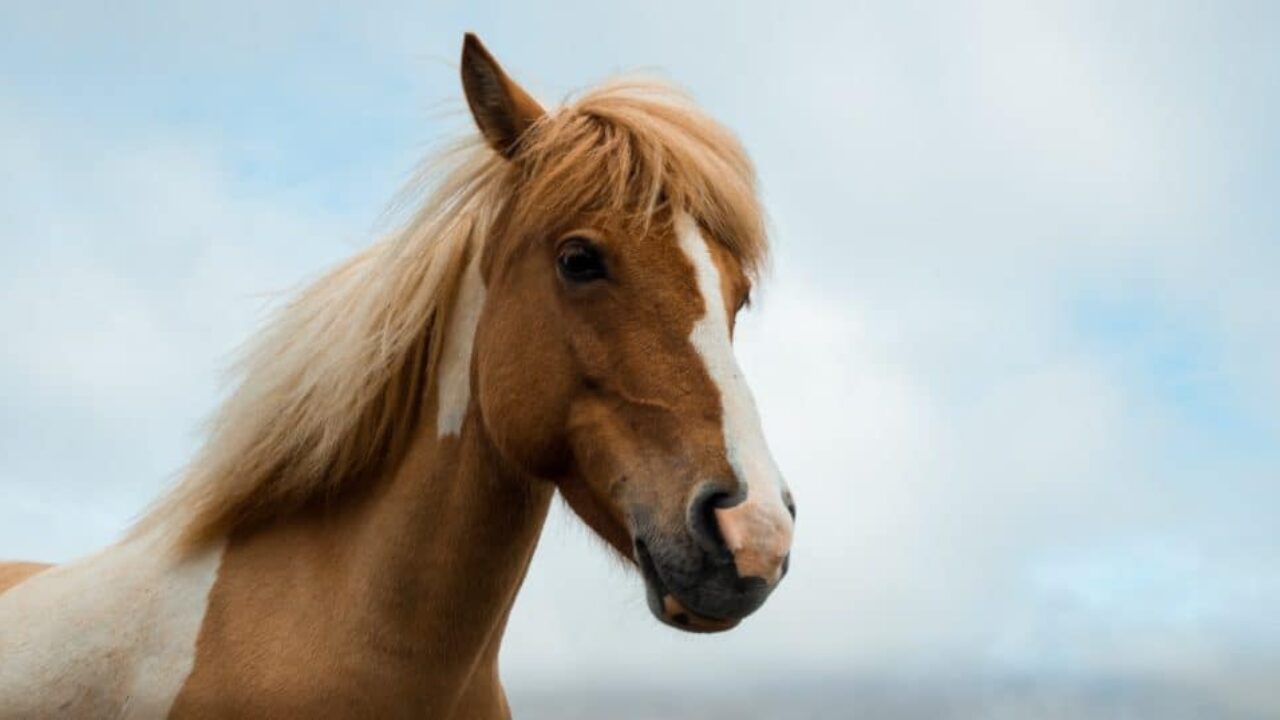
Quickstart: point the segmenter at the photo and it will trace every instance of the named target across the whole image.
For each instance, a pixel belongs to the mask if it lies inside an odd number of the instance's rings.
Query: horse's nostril
[[[735,497],[730,493],[708,484],[700,489],[690,505],[688,513],[688,522],[690,533],[705,551],[729,557],[729,552],[716,517],[716,509],[733,506]]]

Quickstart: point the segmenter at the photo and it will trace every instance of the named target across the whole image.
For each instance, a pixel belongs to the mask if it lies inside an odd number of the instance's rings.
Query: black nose
[[[741,502],[745,494],[727,491],[723,485],[708,482],[700,485],[687,507],[687,524],[690,535],[703,550],[715,559],[732,561],[731,554],[723,538],[715,513],[716,508],[729,508]]]

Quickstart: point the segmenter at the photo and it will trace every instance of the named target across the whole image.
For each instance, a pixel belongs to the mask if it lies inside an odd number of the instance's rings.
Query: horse
[[[237,382],[210,423],[207,438],[181,477],[113,546],[64,565],[0,564],[0,717],[353,717],[510,718],[496,663],[505,627],[555,493],[643,578],[649,609],[662,624],[693,633],[727,631],[761,606],[787,572],[796,511],[791,494],[766,445],[756,407],[732,351],[733,328],[767,257],[766,233],[752,166],[736,138],[667,84],[650,80],[613,80],[549,111],[513,80],[474,35],[465,35],[461,60],[462,91],[479,132],[432,165],[427,200],[396,229],[326,274],[279,308],[240,363]]]

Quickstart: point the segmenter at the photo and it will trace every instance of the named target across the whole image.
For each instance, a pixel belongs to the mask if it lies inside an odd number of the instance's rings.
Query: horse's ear
[[[521,137],[545,112],[538,102],[506,75],[502,68],[474,34],[468,32],[464,38],[461,65],[461,77],[469,107],[480,130],[490,145],[509,160],[516,154]]]

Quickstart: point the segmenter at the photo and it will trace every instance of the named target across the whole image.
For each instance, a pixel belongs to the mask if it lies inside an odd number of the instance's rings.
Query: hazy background
[[[620,69],[653,68],[681,84],[740,135],[758,164],[776,239],[773,275],[740,329],[740,356],[755,387],[771,443],[800,503],[792,573],[768,605],[732,634],[707,638],[675,634],[649,617],[639,580],[618,566],[576,521],[557,507],[512,620],[502,667],[518,717],[1280,717],[1280,129],[1280,4],[1182,3],[600,3],[362,3],[359,7],[228,1],[2,3],[0,19],[0,555],[62,561],[109,542],[175,474],[199,442],[198,423],[218,402],[220,371],[273,299],[346,256],[383,228],[386,204],[431,143],[468,129],[455,68],[463,30],[473,29],[534,94],[551,103]]]

